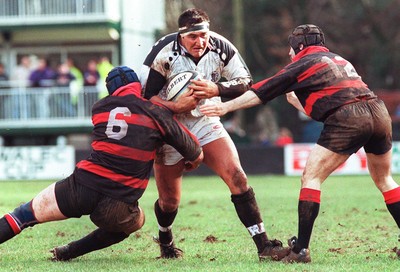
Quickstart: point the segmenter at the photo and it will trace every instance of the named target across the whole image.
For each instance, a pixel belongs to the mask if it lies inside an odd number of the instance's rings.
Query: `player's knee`
[[[145,215],[142,209],[138,206],[138,214],[133,221],[126,225],[124,232],[129,235],[130,234],[137,231],[137,230],[141,229],[145,222]]]
[[[159,205],[162,210],[163,211],[168,213],[173,212],[177,210],[179,206],[179,200],[176,198],[172,197],[168,197],[166,198],[159,198],[158,201]]]
[[[249,188],[247,180],[247,177],[245,173],[241,167],[232,167],[234,168],[228,170],[224,175],[220,175],[225,182],[229,188],[232,194],[240,194],[246,192]]]
[[[138,230],[143,226],[145,221],[145,217],[144,213],[141,208],[137,205],[118,202],[117,204],[110,207],[105,207],[105,209],[100,208],[95,210],[90,216],[90,218],[95,225],[105,230],[112,232],[123,232],[129,235],[130,234]]]
[[[24,204],[23,204],[15,209],[15,210],[7,215],[6,214],[6,218],[8,222],[12,227],[15,233],[19,233],[19,232],[28,227],[31,227],[39,223],[34,214],[32,207],[32,201],[29,202]]]

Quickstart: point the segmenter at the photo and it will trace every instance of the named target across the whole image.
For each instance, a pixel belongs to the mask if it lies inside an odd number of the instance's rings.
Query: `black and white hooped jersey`
[[[144,97],[148,99],[155,95],[160,95],[161,99],[166,99],[165,86],[168,78],[178,73],[189,70],[194,70],[200,73],[204,79],[217,83],[219,89],[223,91],[224,97],[236,97],[248,90],[252,82],[250,73],[246,65],[234,45],[225,38],[218,34],[210,31],[209,45],[205,53],[198,62],[194,61],[193,57],[187,53],[185,49],[179,44],[179,33],[173,33],[163,37],[155,44],[145,60],[140,75],[140,79],[144,92]],[[220,100],[220,97],[214,97],[210,99]],[[222,78],[225,81],[219,82]]]

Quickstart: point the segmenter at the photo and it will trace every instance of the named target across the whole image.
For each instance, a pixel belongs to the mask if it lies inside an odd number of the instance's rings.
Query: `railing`
[[[99,98],[99,91],[97,87],[86,87],[79,89],[68,87],[30,88],[0,88],[0,130],[30,128],[70,127],[83,127],[81,126],[91,127],[91,107]]]
[[[107,0],[0,0],[0,25],[22,25],[40,23],[51,21],[55,22],[60,21],[64,23],[82,21],[105,20],[105,18],[115,16],[109,13],[114,13],[115,9],[108,10]],[[120,1],[112,0],[113,7],[117,7]]]

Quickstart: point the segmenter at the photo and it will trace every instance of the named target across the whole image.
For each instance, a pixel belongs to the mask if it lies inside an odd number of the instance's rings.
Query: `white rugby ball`
[[[170,101],[176,101],[183,94],[189,91],[190,89],[189,87],[191,84],[190,80],[194,79],[197,80],[201,79],[201,74],[195,71],[185,71],[172,76],[168,81],[168,83],[166,88],[167,100]]]

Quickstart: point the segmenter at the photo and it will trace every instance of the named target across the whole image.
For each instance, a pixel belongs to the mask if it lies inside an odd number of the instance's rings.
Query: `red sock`
[[[320,199],[321,191],[319,190],[307,188],[302,188],[300,191],[299,201],[304,201],[311,202],[320,203]]]
[[[398,187],[396,188],[382,193],[386,204],[392,204],[400,201],[400,187]]]
[[[7,214],[4,216],[6,220],[10,226],[16,236],[18,234],[21,232],[21,228],[19,226],[17,222],[10,214]]]

